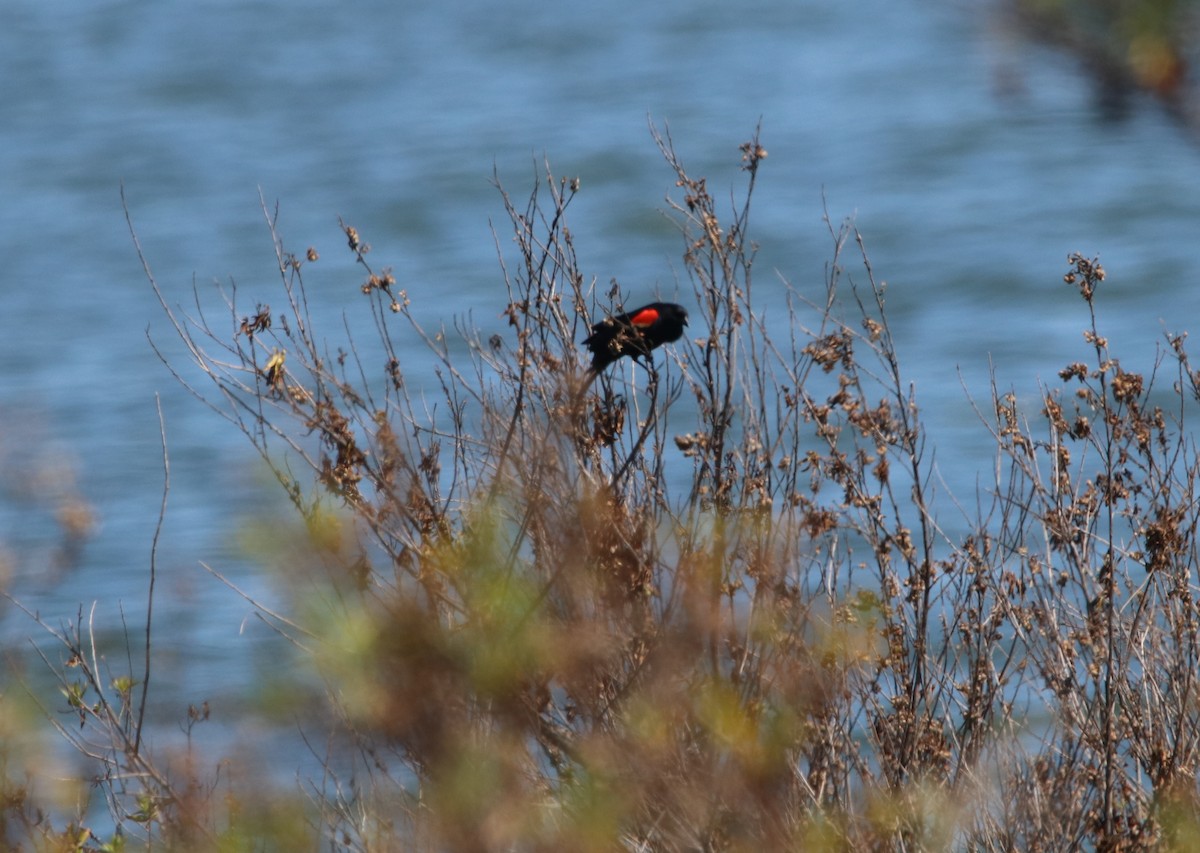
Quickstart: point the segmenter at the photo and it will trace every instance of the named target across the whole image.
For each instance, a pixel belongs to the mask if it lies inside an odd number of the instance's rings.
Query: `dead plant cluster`
[[[1196,448],[1185,425],[1200,388],[1180,335],[1146,376],[1123,369],[1101,332],[1104,271],[1096,260],[1072,254],[1067,279],[1087,309],[1083,352],[1033,404],[995,387],[979,415],[996,442],[992,477],[969,502],[939,504],[921,408],[901,369],[878,282],[853,227],[830,228],[832,256],[822,288],[770,284],[769,301],[757,299],[750,201],[767,154],[756,137],[741,148],[745,188],[731,210],[685,169],[668,136],[654,135],[677,183],[667,203],[683,237],[692,337],[658,352],[654,364],[619,363],[584,393],[579,342],[589,324],[624,306],[620,287],[601,295],[578,264],[566,215],[580,184],[547,176],[521,205],[500,189],[513,243],[501,250],[505,331],[485,340],[472,326],[429,330],[416,321],[400,275],[377,267],[360,231],[343,224],[346,239],[372,307],[371,341],[331,352],[313,323],[304,280],[318,253],[290,254],[275,233],[282,307],[244,310],[230,293],[221,323],[162,304],[195,363],[170,367],[261,452],[305,523],[309,559],[282,567],[296,610],[265,614],[318,679],[320,712],[304,719],[307,741],[330,744],[325,775],[291,814],[316,849],[573,850],[924,849],[1027,850],[1187,848],[1197,842],[1200,747]],[[231,808],[194,776],[163,773],[140,745],[135,697],[103,683],[82,623],[58,635],[80,664],[60,674],[81,729],[112,736],[112,749],[92,751],[108,772],[111,815],[124,834],[179,849],[243,836],[257,797]],[[412,391],[398,340],[422,340],[435,367],[436,399]],[[9,794],[0,828],[9,839],[42,826]],[[786,300],[790,322],[772,325],[762,310]],[[856,276],[842,266],[849,250],[862,263]]]

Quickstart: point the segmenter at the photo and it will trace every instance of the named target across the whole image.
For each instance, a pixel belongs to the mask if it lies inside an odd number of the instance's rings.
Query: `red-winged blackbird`
[[[610,317],[592,326],[592,334],[582,342],[592,353],[592,364],[587,377],[589,381],[613,362],[623,356],[630,356],[636,360],[649,355],[651,351],[666,343],[677,341],[682,337],[688,318],[687,312],[682,306],[672,303],[654,302],[630,312]]]

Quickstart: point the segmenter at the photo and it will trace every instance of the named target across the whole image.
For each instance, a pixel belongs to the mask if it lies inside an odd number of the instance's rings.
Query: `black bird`
[[[666,343],[677,341],[683,336],[688,317],[687,312],[682,306],[674,303],[655,302],[626,313],[607,318],[592,326],[592,333],[582,342],[592,353],[592,363],[587,378],[589,382],[609,365],[623,356],[630,356],[636,360],[649,355],[651,351]]]

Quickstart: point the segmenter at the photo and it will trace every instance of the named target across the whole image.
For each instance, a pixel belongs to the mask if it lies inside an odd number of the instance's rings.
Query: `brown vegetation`
[[[1150,377],[1124,371],[1100,331],[1104,273],[1097,261],[1073,254],[1066,278],[1086,307],[1086,349],[1033,406],[998,388],[978,411],[995,442],[995,479],[978,493],[975,516],[948,522],[935,504],[924,421],[891,338],[881,292],[853,227],[830,228],[833,252],[821,294],[790,290],[791,322],[782,337],[756,309],[749,204],[766,154],[756,138],[742,146],[743,197],[727,211],[656,133],[678,188],[668,204],[682,234],[694,302],[688,339],[658,351],[652,368],[620,362],[582,397],[573,392],[585,366],[577,340],[621,300],[602,304],[577,260],[566,216],[579,184],[547,176],[521,205],[501,190],[516,247],[502,256],[506,333],[486,340],[464,327],[457,345],[418,324],[396,276],[375,266],[359,230],[342,226],[372,304],[380,357],[366,360],[359,345],[332,354],[310,320],[304,278],[317,253],[290,254],[276,235],[282,310],[229,304],[219,325],[162,305],[210,385],[195,388],[257,448],[306,523],[308,557],[289,578],[295,612],[264,614],[319,676],[323,690],[305,724],[310,741],[330,744],[326,778],[307,791],[218,797],[197,765],[166,771],[140,740],[142,682],[110,682],[99,670],[85,621],[55,633],[73,664],[58,675],[76,719],[61,732],[100,766],[113,820],[128,837],[169,849],[239,848],[365,850],[1127,849],[1188,848],[1198,840],[1196,771],[1200,765],[1196,449],[1185,426],[1200,387],[1181,338],[1173,338]],[[71,829],[39,822],[17,779],[5,780],[0,836],[39,849],[70,849]],[[441,381],[437,409],[411,393],[395,343],[402,334],[425,340]],[[847,251],[863,263],[858,278],[845,272]]]

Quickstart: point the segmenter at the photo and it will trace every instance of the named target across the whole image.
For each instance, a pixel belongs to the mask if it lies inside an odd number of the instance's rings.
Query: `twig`
[[[155,399],[160,429],[164,478],[161,503],[150,552],[150,573],[147,600],[144,673],[134,746],[134,752],[140,754],[144,720],[151,677],[151,641],[153,608],[156,579],[156,562],[158,545],[165,518],[170,486],[170,467],[164,420],[160,396],[156,394]]]

